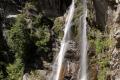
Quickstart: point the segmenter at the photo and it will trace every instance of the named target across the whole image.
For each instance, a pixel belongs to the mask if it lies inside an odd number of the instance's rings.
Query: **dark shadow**
[[[50,38],[47,44],[48,45],[42,46],[44,48],[37,47],[35,44],[37,40],[39,40],[37,37],[33,36],[28,36],[29,38],[28,44],[26,46],[25,52],[23,56],[24,69],[24,73],[29,73],[33,70],[41,69],[41,70],[45,69],[44,64],[43,66],[43,61],[50,62],[52,62],[53,58],[52,49],[53,38],[51,33],[51,29],[53,25],[53,22],[49,19],[45,17],[42,17],[41,20],[41,25],[46,25],[46,27],[48,27],[50,31],[49,32],[51,37]],[[29,35],[30,34],[30,30],[28,30]],[[45,49],[48,49],[46,52]]]
[[[105,30],[105,24],[104,26],[100,24],[99,24],[94,20],[92,18],[92,20],[87,17],[86,20],[89,26],[92,27],[93,27],[101,31],[102,32],[106,31]],[[94,37],[93,36],[93,38],[94,38]]]
[[[93,24],[96,24],[96,28],[97,28],[102,31],[104,31],[105,30],[106,22],[108,15],[107,16],[108,5],[106,1],[104,0],[100,1],[102,0],[93,0],[93,4],[95,11],[95,19]]]
[[[117,5],[118,5],[115,0],[107,0],[108,5],[109,5],[112,10],[116,10],[117,8],[116,4]]]
[[[6,78],[8,75],[6,68],[7,65],[10,64],[14,63],[15,57],[14,53],[11,51],[10,50],[7,44],[6,40],[3,35],[2,24],[3,24],[3,20],[4,18],[0,16],[0,71],[2,72],[3,78]]]
[[[72,2],[72,0],[60,0],[58,4],[60,4],[59,8],[60,6],[59,12],[61,16],[64,14],[71,4]],[[56,5],[57,5],[57,4],[56,3]]]
[[[24,73],[28,73],[32,70],[39,69],[43,69],[43,63],[41,59],[41,55],[36,53],[37,49],[37,45],[36,47],[34,43],[30,41],[30,42],[27,46],[26,52],[23,56],[24,68]]]
[[[42,25],[46,25],[50,27],[47,28],[51,29],[52,28],[54,23],[53,22],[53,21],[49,19],[45,16],[44,15],[41,19],[41,23]]]
[[[49,49],[49,51],[45,52],[43,48],[43,50],[37,47],[33,41],[30,41],[28,45],[27,46],[26,52],[23,56],[24,69],[24,73],[30,73],[31,70],[35,70],[39,69],[43,70],[44,68],[43,61],[51,62],[53,57],[52,56],[52,52],[51,54],[52,50],[51,52],[52,48],[51,47],[51,43],[47,43],[49,44],[47,46],[43,46],[44,48],[51,48],[51,49]]]
[[[36,8],[39,8],[37,10],[41,11],[42,13],[43,11],[43,15],[50,17],[54,17],[63,16],[66,11],[70,5],[72,1],[73,0],[39,0],[36,6]]]

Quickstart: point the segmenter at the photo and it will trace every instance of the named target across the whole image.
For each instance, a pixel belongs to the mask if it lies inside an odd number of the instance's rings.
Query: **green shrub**
[[[8,76],[8,80],[22,80],[23,72],[23,65],[21,61],[21,59],[17,58],[14,64],[9,64],[7,68],[7,71],[9,75]]]
[[[24,67],[22,62],[23,58],[23,56],[26,52],[27,50],[27,46],[29,42],[29,36],[27,32],[26,25],[25,17],[22,13],[21,16],[20,14],[16,20],[15,25],[14,23],[10,30],[8,30],[7,37],[7,41],[9,46],[12,52],[13,51],[15,53],[15,57],[16,61],[15,59],[14,64],[9,64],[7,68],[7,71],[9,75],[8,78],[8,80],[21,80],[22,78],[23,71],[23,67]]]
[[[102,53],[102,52],[104,48],[104,44],[105,46],[104,41],[102,41],[99,39],[98,38],[95,42],[96,48],[96,53]]]
[[[8,32],[7,35],[7,40],[8,44],[12,50],[18,53],[17,55],[22,55],[24,52],[26,48],[25,48],[27,43],[29,42],[28,36],[26,30],[26,22],[23,15],[22,15],[18,17],[16,21],[16,22]]]
[[[56,18],[56,20],[54,22],[53,30],[56,37],[56,38],[60,39],[59,38],[61,39],[63,35],[63,33],[64,21],[59,18]]]
[[[109,58],[107,57],[105,58],[103,58],[97,61],[97,63],[99,66],[98,79],[99,80],[105,80],[106,78],[106,72],[109,70],[107,65],[108,65]]]

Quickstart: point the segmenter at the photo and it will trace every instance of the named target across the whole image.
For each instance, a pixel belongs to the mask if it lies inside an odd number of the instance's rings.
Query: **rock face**
[[[99,25],[99,28],[103,29],[101,30],[105,30],[109,31],[109,35],[111,40],[112,40],[111,54],[110,69],[111,70],[109,74],[107,71],[108,75],[106,80],[119,80],[120,78],[120,0],[91,0],[92,2],[92,7],[94,7],[93,11],[95,18],[94,16],[94,20],[95,24]],[[70,3],[71,5],[72,0],[4,0],[0,0],[0,18],[5,18],[8,15],[12,15],[16,14],[21,13],[22,8],[24,8],[26,2],[33,1],[33,3],[35,7],[36,7],[38,12],[40,12],[46,17],[53,17],[55,18],[59,16],[63,16],[66,11],[69,7]],[[69,50],[67,50],[65,57],[65,62],[64,60],[63,66],[61,72],[61,80],[76,80],[76,79],[80,65],[79,58],[80,54],[78,53],[81,52],[77,49],[80,47],[77,43],[77,41],[73,41],[75,40],[69,42]],[[89,66],[92,68],[90,71],[91,80],[97,80],[99,71],[98,68],[99,68],[96,62],[93,64]],[[59,46],[60,40],[58,42],[56,39],[56,43],[53,43],[53,46],[55,50],[54,52],[57,53],[59,50],[60,44]],[[92,48],[93,50],[87,53],[90,53],[89,56],[94,58],[94,59],[99,55],[96,55],[96,50],[95,52],[93,45]],[[2,41],[0,42],[4,41],[3,39],[2,27],[1,28],[2,24],[1,22],[0,31],[0,38]],[[43,74],[42,75],[46,76],[47,74],[47,70],[43,70],[38,72]],[[49,64],[44,62],[44,67],[47,69],[49,69]],[[24,76],[24,80],[29,77],[29,74],[25,74]],[[31,28],[31,25],[28,25],[28,28]],[[32,22],[33,21],[28,21],[28,23]],[[80,14],[79,11],[78,14]],[[63,22],[65,22],[64,19]],[[93,26],[95,26],[94,23]],[[110,30],[107,30],[108,28]],[[54,32],[53,35],[55,35]],[[6,22],[8,21],[3,21]],[[39,73],[38,75],[40,75]],[[35,1],[35,4],[34,2]],[[3,19],[0,19],[1,20]],[[62,28],[61,29],[62,31]],[[52,34],[52,31],[51,32]],[[55,40],[55,37],[54,38]],[[95,55],[97,56],[94,56]]]
[[[89,60],[92,62],[94,62],[89,65],[91,67],[90,74],[90,80],[98,80],[96,79],[101,80],[120,80],[120,1],[118,0],[91,0],[93,1],[89,4],[91,4],[93,9],[90,12],[94,13],[92,14],[93,16],[92,20],[94,21],[96,22],[94,22],[92,27],[95,26],[94,29],[95,28],[99,26],[99,28],[96,29],[103,29],[100,31],[104,31],[101,33],[104,34],[103,32],[107,33],[107,39],[109,39],[112,41],[108,42],[111,44],[107,47],[110,49],[106,51],[108,52],[103,51],[103,58],[108,55],[111,58],[106,62],[110,62],[110,64],[105,65],[104,67],[105,69],[107,65],[110,68],[105,74],[106,74],[105,77],[104,76],[100,76],[103,77],[105,78],[99,79],[99,76],[98,76],[101,71],[99,70],[100,66],[99,66],[95,64],[99,64],[95,62],[99,61],[97,59],[99,55],[101,55],[102,53],[98,54],[93,50],[92,52],[91,48],[89,53],[88,51],[89,56]],[[98,26],[93,25],[95,24],[94,23],[98,25]],[[102,60],[101,56],[100,56],[100,60]],[[90,7],[88,7],[90,10],[91,5]],[[103,62],[107,61],[103,59],[104,60]],[[97,73],[97,69],[98,71],[98,75]],[[98,66],[98,69],[96,67],[97,66]],[[93,39],[94,41],[96,40],[94,39]],[[93,45],[92,48],[94,48]],[[88,23],[89,25],[89,20]],[[94,53],[96,54],[91,54]],[[104,72],[102,73],[103,74],[104,74]],[[90,45],[92,45],[91,43]],[[107,56],[106,58],[108,58]],[[92,60],[94,61],[91,61]],[[96,60],[98,61],[95,61]]]
[[[80,54],[79,53],[79,49],[78,45],[75,41],[71,40],[70,42],[69,40],[69,47],[66,53],[65,58],[65,62],[64,60],[61,72],[60,80],[77,80],[77,76],[79,69],[80,65],[79,62],[80,64],[79,59]]]
[[[5,16],[9,14],[12,14],[10,15],[15,14],[19,13],[19,10],[21,10],[23,5],[23,3],[24,5],[26,0],[0,0],[0,16],[2,13],[4,17]]]
[[[115,23],[111,26],[113,26],[112,29],[114,30],[110,30],[114,33],[112,33],[114,38],[115,43],[113,44],[115,45],[114,49],[112,53],[111,67],[112,73],[111,80],[119,80],[120,78],[120,22],[119,24],[120,20],[120,3],[119,5],[118,3],[117,8],[114,12],[113,10],[113,17],[114,15],[113,19],[113,23]]]
[[[60,16],[63,15],[70,4],[71,4],[72,0],[39,0],[38,3],[38,8],[41,9],[42,13],[48,16],[54,16],[52,17],[56,16]]]
[[[107,10],[107,6],[108,8],[106,1],[104,0],[100,1],[102,0],[93,0],[93,3],[95,11],[96,19],[96,23],[101,26],[105,26],[106,25],[106,21],[107,13],[106,14]]]
[[[35,2],[35,4],[36,8],[40,11],[38,12],[42,12],[45,16],[54,17],[60,16],[64,14],[66,11],[66,10],[70,4],[71,4],[72,0],[39,0]],[[11,13],[11,15],[19,13],[20,10],[24,7],[26,2],[29,2],[29,0],[0,0],[0,14],[4,13],[4,17],[6,15],[10,15]]]

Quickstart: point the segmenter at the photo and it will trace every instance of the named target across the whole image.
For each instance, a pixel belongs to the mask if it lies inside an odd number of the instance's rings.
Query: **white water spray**
[[[50,75],[50,80],[59,80],[60,73],[62,65],[64,59],[65,53],[67,50],[68,42],[70,38],[69,37],[70,30],[71,26],[71,22],[73,18],[74,12],[74,0],[73,0],[71,5],[69,9],[68,15],[66,19],[66,23],[65,26],[63,39],[62,39],[60,51],[54,63],[53,67],[53,71],[51,77]]]
[[[81,17],[81,26],[82,30],[81,28],[81,34],[80,38],[81,40],[80,45],[81,43],[80,52],[81,55],[80,60],[81,62],[80,67],[81,65],[80,74],[80,79],[78,80],[87,80],[87,30],[86,32],[87,28],[87,20],[86,22],[87,14],[87,1],[86,0],[82,0],[83,2],[83,15]]]
[[[5,18],[15,18],[19,15],[9,15]]]

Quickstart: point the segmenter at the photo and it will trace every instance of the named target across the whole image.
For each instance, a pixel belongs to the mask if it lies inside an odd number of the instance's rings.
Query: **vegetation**
[[[45,71],[40,70],[42,71],[38,70],[40,71],[31,71],[30,79],[33,80],[46,80],[44,74],[43,76],[44,72]]]
[[[98,60],[97,63],[99,66],[99,67],[98,80],[105,80],[106,78],[107,71],[109,71],[109,65],[108,67],[109,63],[108,63],[110,58],[109,57],[107,58],[103,58],[102,56],[102,59]]]
[[[7,71],[9,75],[8,78],[8,80],[22,80],[22,78],[24,67],[23,69],[23,64],[20,58],[18,58],[16,59],[14,64],[9,64],[7,68]]]
[[[8,67],[9,79],[14,80],[18,79],[20,80],[22,78],[22,74],[21,74],[23,69],[23,65],[22,60],[23,55],[26,53],[28,42],[29,44],[29,39],[28,39],[29,37],[27,32],[26,31],[26,22],[24,18],[24,15],[19,15],[17,19],[15,24],[13,24],[13,25],[9,31],[8,30],[7,36],[7,40],[8,44],[11,49],[15,54],[16,59],[14,64],[13,65],[11,64],[10,63]]]
[[[109,71],[109,66],[110,54],[108,53],[110,45],[112,44],[111,41],[107,35],[106,37],[106,33],[104,33],[99,30],[95,28],[90,28],[89,31],[88,35],[89,43],[91,48],[89,49],[95,49],[90,51],[95,51],[95,52],[90,58],[90,64],[95,64],[99,66],[98,69],[98,75],[97,76],[98,80],[105,80],[106,78],[107,71]]]
[[[52,63],[54,55],[53,54],[53,48],[56,48],[56,43],[57,45],[57,49],[59,49],[60,42],[62,38],[64,33],[63,33],[66,15],[64,16],[51,18],[51,17],[46,16],[42,10],[41,6],[39,10],[35,7],[39,5],[37,1],[38,0],[31,0],[29,1],[24,3],[20,8],[22,8],[20,14],[15,19],[14,18],[12,23],[8,26],[10,28],[5,28],[6,30],[6,36],[3,36],[3,30],[1,26],[5,24],[3,19],[7,19],[5,18],[0,16],[0,27],[0,80],[22,80],[22,76],[26,73],[30,74],[30,76],[31,80],[45,80],[44,71],[41,70],[46,69],[50,70],[49,69],[48,66],[43,66],[48,63]],[[105,30],[101,29],[106,26],[100,26],[95,22],[94,17],[95,19],[95,14],[93,10],[93,3],[88,3],[89,8],[88,14],[89,14],[87,18],[86,18],[89,27],[87,28],[88,34],[89,49],[88,53],[89,57],[89,65],[97,65],[98,67],[98,72],[97,76],[98,80],[105,80],[107,71],[109,71],[109,64],[110,56],[108,52],[109,51],[109,47],[112,45],[112,41],[109,39],[108,34]],[[71,30],[72,36],[72,40],[75,40],[77,44],[80,36],[80,32],[78,28],[80,25],[80,17],[82,14],[82,5],[79,0],[77,0],[75,4],[75,12],[74,16]],[[76,45],[79,46],[79,44]],[[90,67],[92,70],[91,66]]]
[[[56,20],[54,22],[53,30],[56,38],[61,39],[62,39],[63,33],[63,29],[62,28],[64,27],[64,23],[65,19],[64,21],[62,17],[60,18],[56,18]]]
[[[39,13],[35,15],[34,14],[30,12],[32,10],[36,12],[36,10],[35,6],[32,5],[32,3],[26,3],[24,8],[23,9],[23,13],[19,14],[17,18],[15,19],[15,23],[14,23],[10,26],[11,28],[7,30],[7,36],[6,40],[2,40],[2,41],[6,41],[6,46],[7,44],[8,48],[7,50],[12,52],[15,55],[11,55],[14,57],[13,63],[11,64],[3,62],[3,64],[0,63],[0,68],[1,66],[1,65],[5,67],[6,74],[5,79],[12,80],[21,80],[24,73],[29,73],[32,71],[30,70],[42,69],[43,67],[43,63],[42,61],[44,60],[49,62],[52,61],[52,54],[51,49],[52,44],[50,43],[52,42],[51,35],[51,31],[50,33],[51,28],[53,25],[53,21],[50,19],[44,16],[40,13]],[[0,77],[2,80],[4,76],[1,75],[5,75],[5,72],[1,71],[3,72],[0,71],[1,76]],[[0,53],[3,49],[3,46],[1,46]],[[11,58],[11,56],[8,56],[8,58]],[[0,44],[2,44],[1,41]],[[1,54],[0,56],[2,56]]]

